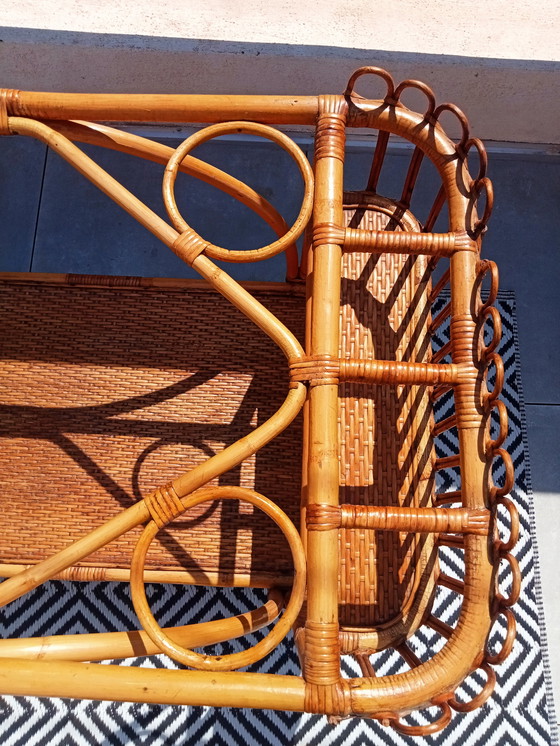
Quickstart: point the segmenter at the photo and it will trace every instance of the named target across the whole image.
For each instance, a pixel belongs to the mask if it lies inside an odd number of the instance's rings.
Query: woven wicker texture
[[[240,438],[272,414],[283,401],[288,383],[287,365],[277,348],[220,295],[205,289],[134,289],[36,283],[0,284],[2,394],[0,467],[3,508],[1,520],[2,562],[36,563],[83,535],[142,496]],[[153,570],[202,569],[219,571],[225,583],[232,570],[248,574],[258,556],[258,571],[291,576],[291,558],[286,544],[274,523],[250,507],[230,502],[219,506],[196,508],[159,533],[149,553],[147,567]],[[301,438],[300,420],[238,469],[223,476],[218,483],[255,488],[275,501],[295,519],[299,510],[300,479],[297,464]],[[299,334],[303,334],[304,306],[302,298],[285,292],[260,292],[257,297]],[[90,557],[84,564],[126,568],[141,530],[137,528]]]
[[[341,502],[361,505],[421,507],[430,505],[433,491],[433,446],[430,434],[430,404],[426,387],[415,386],[386,386],[343,383],[340,390],[340,430]],[[428,329],[430,314],[428,295],[429,282],[426,258],[392,254],[346,253],[343,258],[340,356],[368,360],[428,362],[430,347]],[[357,626],[377,625],[397,620],[413,601],[413,591],[420,585],[425,591],[433,565],[428,561],[433,548],[433,536],[344,528],[340,533],[341,570],[340,585],[340,617],[342,625]],[[347,225],[372,230],[420,230],[411,212],[400,210],[387,199],[349,192],[345,196]]]

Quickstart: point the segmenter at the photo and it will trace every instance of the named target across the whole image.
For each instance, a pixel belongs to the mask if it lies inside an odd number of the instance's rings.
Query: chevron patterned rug
[[[194,746],[198,744],[254,746],[265,744],[276,746],[352,746],[376,744],[475,744],[541,746],[558,743],[546,648],[535,541],[523,403],[519,377],[514,297],[502,292],[498,305],[504,322],[501,349],[507,375],[503,393],[510,417],[510,436],[506,445],[514,460],[516,475],[514,498],[520,510],[522,533],[515,551],[524,577],[522,594],[514,610],[518,621],[518,635],[512,655],[497,670],[498,683],[494,694],[484,707],[466,715],[456,714],[447,730],[426,739],[405,737],[372,721],[352,719],[331,727],[323,717],[282,712],[166,706],[7,696],[0,700],[0,742],[5,746],[116,746],[146,744],[153,746]],[[126,584],[50,582],[0,611],[0,635],[8,637],[111,631],[138,628]],[[249,590],[221,591],[173,586],[147,586],[151,606],[161,625],[169,626],[216,619],[239,613],[263,603],[263,593]],[[285,674],[296,674],[300,670],[289,640],[260,663],[257,670]],[[436,599],[437,615],[451,624],[458,613],[458,604],[440,588]],[[412,645],[419,658],[430,654],[440,645],[436,636],[423,632],[414,636]],[[401,657],[383,652],[375,657],[374,665],[380,676],[400,671]],[[121,662],[142,667],[175,668],[179,666],[164,656]],[[465,699],[472,697],[485,682],[474,673],[462,687]],[[443,560],[449,575],[457,571],[458,557],[451,549]],[[439,438],[440,455],[446,455],[452,441]],[[241,648],[241,643],[218,646],[224,654]],[[449,405],[444,396],[438,403],[441,418]],[[346,675],[361,675],[350,663],[345,662]],[[439,485],[437,490],[454,489],[452,478]],[[425,723],[421,715],[410,715],[410,722]],[[447,329],[441,328],[439,344],[446,342]],[[253,634],[251,644],[261,638]]]

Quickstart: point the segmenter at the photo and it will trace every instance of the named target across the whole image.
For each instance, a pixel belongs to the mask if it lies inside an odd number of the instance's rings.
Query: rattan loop
[[[413,726],[402,723],[399,718],[391,719],[390,723],[393,728],[402,735],[411,736],[424,736],[437,733],[444,729],[450,722],[452,714],[450,705],[446,702],[436,705],[440,707],[441,713],[439,718],[433,722],[426,725]]]
[[[362,76],[368,74],[374,75],[382,78],[385,82],[387,86],[387,91],[383,101],[387,102],[395,100],[395,94],[394,81],[391,75],[384,69],[372,66],[364,66],[355,71],[350,78],[344,92],[344,96],[351,99],[357,95],[354,92],[354,87],[357,80]],[[353,99],[352,104],[357,105]]]
[[[512,459],[508,452],[502,448],[498,448],[492,453],[493,459],[501,458],[503,462],[505,471],[504,483],[501,487],[497,487],[493,482],[492,475],[491,473],[491,479],[492,483],[489,492],[489,496],[492,501],[498,498],[507,496],[512,491],[514,484],[514,471]]]
[[[474,183],[481,180],[486,176],[488,163],[488,156],[484,145],[479,138],[472,138],[467,141],[465,148],[465,158],[473,147],[477,150],[479,157],[479,170],[477,175],[473,182]]]
[[[462,137],[456,147],[458,154],[464,157],[466,151],[466,147],[469,140],[469,125],[467,117],[461,109],[455,105],[450,103],[443,103],[437,107],[433,114],[434,121],[438,121],[440,116],[445,110],[455,114],[460,123],[462,130]]]
[[[509,608],[515,604],[519,597],[521,586],[521,576],[518,561],[511,553],[500,554],[497,564],[496,571],[496,585],[498,586],[499,565],[503,561],[508,562],[511,573],[511,589],[508,596],[504,596],[497,586],[495,597],[496,602],[500,608]]]
[[[424,115],[424,119],[428,122],[432,120],[436,104],[435,94],[429,86],[421,81],[411,79],[407,79],[399,84],[394,92],[394,99],[399,100],[401,95],[406,88],[415,88],[425,94],[428,100],[428,107]]]
[[[202,655],[179,645],[165,633],[156,621],[148,605],[143,580],[144,567],[147,551],[153,539],[159,531],[155,521],[150,521],[146,526],[135,548],[132,559],[130,580],[132,600],[135,610],[144,629],[152,641],[164,652],[174,659],[195,669],[211,671],[225,671],[237,669],[259,660],[274,649],[291,629],[303,604],[306,580],[306,565],[304,552],[298,532],[284,512],[273,502],[260,494],[248,489],[239,487],[214,487],[200,490],[183,499],[182,506],[185,511],[202,503],[219,499],[228,499],[245,501],[265,512],[281,529],[288,543],[294,563],[294,581],[289,600],[282,617],[267,636],[251,648],[245,651],[222,656],[212,656]]]
[[[502,390],[505,378],[505,374],[503,361],[501,357],[498,353],[493,352],[485,356],[484,384],[487,388],[488,371],[489,372],[491,366],[494,365],[495,371],[495,380],[492,389],[484,392],[483,397],[484,404],[486,408],[491,409],[494,401],[496,401]]]
[[[486,191],[486,202],[483,215],[476,223],[473,230],[474,237],[478,237],[485,229],[492,212],[494,199],[493,194],[493,188],[492,183],[488,177],[484,177],[474,182],[471,193],[474,201],[478,202],[483,189]]]
[[[163,180],[163,197],[166,209],[175,228],[182,233],[189,231],[198,236],[182,217],[178,209],[174,193],[174,186],[178,170],[185,157],[197,146],[217,136],[228,134],[251,134],[267,138],[282,147],[295,160],[304,181],[304,196],[299,214],[291,228],[279,239],[261,248],[252,250],[231,250],[208,243],[199,237],[205,244],[205,253],[213,259],[235,262],[244,262],[259,261],[275,255],[285,250],[294,243],[301,234],[308,222],[311,215],[313,199],[313,172],[306,157],[298,146],[286,135],[272,127],[252,122],[238,121],[215,124],[197,132],[188,138],[175,150],[166,167]]]
[[[491,423],[491,415],[493,410],[497,410],[499,419],[498,433],[495,439],[492,438],[489,431],[486,443],[486,452],[487,456],[493,455],[504,443],[508,433],[508,419],[507,410],[505,404],[502,400],[492,400],[488,416],[489,430]]]
[[[482,302],[478,310],[478,314],[485,312],[487,308],[494,305],[497,297],[499,286],[499,276],[497,264],[490,260],[481,260],[477,267],[477,283],[480,288],[486,274],[490,273],[491,277],[491,286],[486,301]]]
[[[495,306],[487,307],[484,312],[480,314],[478,323],[479,329],[479,347],[481,360],[487,360],[490,356],[497,349],[502,337],[502,330],[501,317],[499,311]],[[484,330],[487,318],[491,318],[493,329],[493,335],[491,341],[486,345],[484,342]]]
[[[487,638],[485,650],[485,658],[486,662],[492,665],[499,665],[505,661],[512,651],[516,636],[516,621],[513,612],[508,608],[501,608],[493,619],[493,623]],[[502,646],[498,653],[489,653],[488,648],[489,641],[492,634],[492,630],[498,618],[503,615],[506,620],[506,632]]]
[[[496,518],[496,526],[497,524],[497,511],[499,506],[505,507],[509,514],[510,525],[509,528],[509,539],[505,542],[499,538],[495,543],[494,546],[495,555],[502,557],[513,549],[519,537],[519,531],[520,527],[519,514],[517,508],[511,499],[504,497],[497,500],[494,510]]]
[[[468,702],[459,702],[455,696],[449,700],[449,704],[455,711],[463,713],[470,712],[482,706],[488,699],[494,690],[496,682],[496,673],[486,660],[480,667],[486,675],[487,679],[486,683],[480,693]]]

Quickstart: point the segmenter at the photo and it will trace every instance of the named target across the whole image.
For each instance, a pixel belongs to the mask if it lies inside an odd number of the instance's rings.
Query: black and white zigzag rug
[[[504,359],[506,374],[503,396],[509,411],[510,433],[506,446],[514,461],[516,476],[514,498],[520,511],[521,535],[515,551],[524,578],[522,594],[515,608],[519,633],[511,656],[497,670],[498,681],[494,694],[482,708],[469,714],[455,714],[447,730],[426,739],[404,737],[374,721],[352,719],[335,726],[328,725],[325,718],[297,713],[149,705],[23,697],[5,697],[0,700],[0,743],[4,746],[117,746],[143,744],[154,746],[194,746],[198,744],[254,746],[265,744],[276,746],[352,746],[376,744],[474,744],[544,746],[557,743],[555,719],[548,667],[535,542],[522,394],[519,382],[514,300],[511,294],[503,293],[498,304],[503,318],[503,338],[500,351]],[[50,582],[7,607],[0,614],[0,635],[8,637],[137,629],[138,622],[132,610],[127,584]],[[222,618],[259,606],[264,596],[255,590],[220,591],[176,586],[152,586],[148,591],[152,608],[162,626],[170,626]],[[288,640],[260,663],[257,670],[285,674],[299,673],[298,663]],[[421,631],[411,642],[420,659],[438,648],[437,635]],[[381,652],[373,663],[379,675],[399,672],[401,657]],[[451,623],[459,609],[442,588],[437,595],[437,615]],[[179,667],[164,655],[122,663],[146,667]],[[473,674],[463,688],[465,698],[472,697],[484,682]],[[447,574],[456,573],[458,556],[451,549],[444,559]],[[239,649],[236,642],[220,647],[223,653]],[[441,456],[454,444],[440,439]],[[439,417],[445,417],[446,399],[441,399]],[[425,723],[421,715],[412,715],[409,722]],[[360,675],[348,662],[346,674]],[[439,489],[453,489],[452,481],[439,485]],[[446,330],[442,328],[440,343],[445,342]]]

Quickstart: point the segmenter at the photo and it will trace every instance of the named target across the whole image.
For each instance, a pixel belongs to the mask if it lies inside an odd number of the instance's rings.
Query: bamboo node
[[[341,511],[339,507],[326,504],[312,504],[307,506],[306,517],[306,526],[308,530],[325,531],[339,528],[341,524]]]
[[[191,266],[197,257],[206,250],[209,244],[196,233],[192,229],[188,228],[176,238],[171,247],[174,252],[182,259]]]
[[[345,229],[332,223],[322,223],[314,226],[312,239],[314,248],[323,245],[335,245],[342,246],[345,238]]]
[[[304,708],[306,712],[324,714],[335,716],[338,722],[338,718],[343,718],[352,714],[350,687],[348,680],[341,679],[337,682],[329,685],[306,684]]]
[[[315,161],[329,157],[337,159],[344,163],[346,118],[348,106],[344,98],[340,96],[328,95],[319,97],[319,115],[316,129],[315,144]]]
[[[146,496],[144,500],[152,518],[158,527],[162,528],[183,512],[184,508],[181,501],[174,488],[172,483],[168,484],[158,488],[152,493]]]
[[[8,135],[12,134],[9,127],[8,120],[8,111],[7,102],[8,96],[10,92],[8,89],[0,89],[0,135]]]
[[[328,623],[315,622],[308,620],[305,626],[305,653],[304,676],[307,683],[324,687],[339,683],[340,678],[339,627],[337,622]]]
[[[323,356],[309,357],[299,361],[295,362],[290,365],[290,377],[291,383],[300,382],[308,382],[311,387],[322,385],[338,385],[339,381],[339,363],[338,359],[328,355]]]

